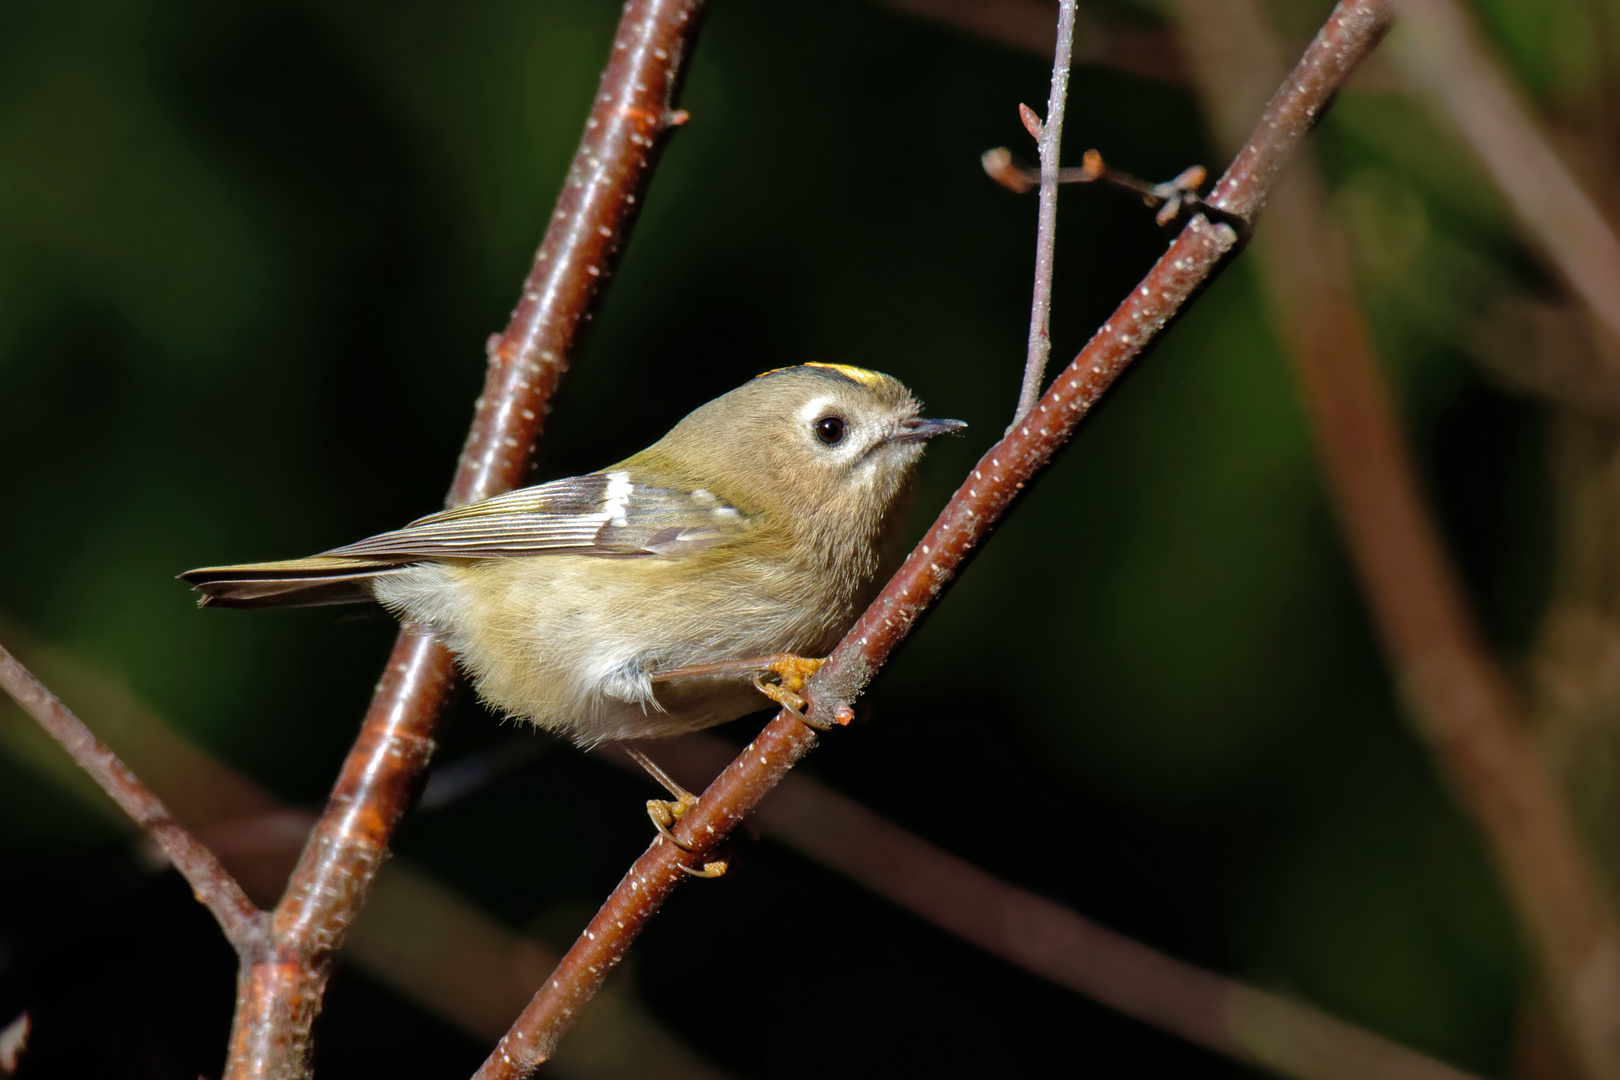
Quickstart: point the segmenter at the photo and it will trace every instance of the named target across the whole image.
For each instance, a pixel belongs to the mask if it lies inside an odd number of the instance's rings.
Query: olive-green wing
[[[735,534],[742,526],[741,514],[704,490],[690,491],[636,484],[622,471],[569,478],[514,491],[477,503],[429,515],[399,529],[323,553],[325,557],[398,560],[519,557],[553,554],[600,556],[675,555],[699,549]]]
[[[637,484],[624,472],[614,471],[549,482],[425,517],[404,527],[304,559],[203,568],[179,575],[201,593],[203,606],[247,607],[331,605],[369,600],[373,578],[423,561],[569,555],[608,557],[676,557],[702,549],[736,534],[745,526],[741,513],[709,493]]]

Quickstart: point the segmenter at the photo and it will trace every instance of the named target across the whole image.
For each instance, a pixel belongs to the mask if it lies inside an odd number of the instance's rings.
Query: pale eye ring
[[[821,417],[815,421],[814,428],[816,436],[821,443],[828,446],[834,446],[843,440],[846,432],[846,423],[843,418],[834,414],[830,414]]]

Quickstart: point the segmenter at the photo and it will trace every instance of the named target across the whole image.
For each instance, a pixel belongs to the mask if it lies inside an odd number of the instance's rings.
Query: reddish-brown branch
[[[1418,488],[1415,473],[1351,286],[1343,244],[1319,209],[1326,202],[1321,183],[1304,161],[1276,193],[1255,250],[1270,312],[1294,359],[1322,460],[1369,603],[1414,716],[1461,804],[1477,821],[1529,938],[1563,1032],[1588,1077],[1620,1077],[1620,935],[1560,797],[1537,754],[1519,703],[1485,646]],[[1253,82],[1277,63],[1268,28],[1251,0],[1181,0],[1188,54],[1221,136],[1233,140]]]
[[[954,935],[1032,973],[1220,1054],[1300,1080],[1359,1080],[1368,1076],[1412,1080],[1466,1080],[1467,1074],[1300,1003],[1243,984],[1174,959],[1093,922],[1063,906],[1008,883],[944,851],[807,776],[791,773],[760,805],[751,821],[769,835]],[[733,758],[733,748],[715,737],[695,735],[661,744],[659,759],[684,784],[698,786]],[[640,768],[609,749],[603,755],[634,772]]]
[[[556,386],[634,222],[666,131],[685,122],[685,114],[672,109],[673,98],[703,10],[703,0],[633,0],[627,2],[585,131],[506,332],[489,342],[489,372],[447,504],[480,501],[520,483],[529,467]]]
[[[525,478],[553,393],[637,212],[665,131],[679,120],[670,109],[684,60],[696,31],[702,0],[633,0],[627,3],[582,140],[506,333],[489,341],[487,377],[447,503],[453,505],[484,499],[520,484]],[[309,1030],[319,1007],[332,956],[363,902],[432,749],[434,727],[456,675],[452,658],[436,641],[407,627],[402,631],[325,810],[273,916],[271,956],[242,969],[226,1077],[295,1077],[308,1074]]]
[[[195,839],[175,818],[151,790],[54,695],[4,648],[0,648],[0,686],[46,730],[142,830],[154,839],[191,886],[196,897],[214,915],[245,966],[263,956],[268,915],[253,904],[240,885],[208,848]]]
[[[1237,245],[1234,231],[1194,217],[1144,279],[1025,418],[982,458],[923,540],[806,687],[812,716],[833,718],[838,707],[858,695],[1019,494],[1068,439],[1088,411]],[[479,1080],[525,1076],[549,1056],[577,1014],[661,903],[687,877],[680,865],[700,865],[733,828],[816,742],[815,732],[790,713],[780,713],[706,791],[697,806],[680,820],[675,833],[690,853],[657,838],[621,882],[559,966],[480,1069]],[[1294,72],[1267,107],[1251,140],[1218,186],[1228,211],[1248,216],[1260,207],[1275,177],[1340,85],[1386,30],[1391,15],[1385,0],[1341,0]]]

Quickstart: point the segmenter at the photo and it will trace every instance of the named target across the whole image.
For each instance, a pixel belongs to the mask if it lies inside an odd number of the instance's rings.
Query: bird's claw
[[[672,826],[693,807],[698,803],[697,797],[688,792],[683,792],[682,796],[673,800],[647,800],[646,805],[648,816],[661,835],[683,850],[691,850],[675,837],[672,831]]]
[[[672,826],[698,803],[698,797],[685,791],[681,797],[671,800],[648,800],[646,804],[648,815],[661,835],[682,851],[691,852],[691,848],[676,838],[672,831]],[[676,864],[677,868],[691,876],[710,879],[724,876],[730,863],[723,859],[712,859],[704,862],[701,869],[694,869],[681,863]]]
[[[711,860],[704,863],[702,869],[694,869],[680,863],[675,864],[678,869],[693,877],[713,879],[723,876],[727,871],[729,865],[726,860]]]
[[[830,725],[809,717],[806,711],[807,703],[798,692],[810,677],[825,663],[824,659],[808,658],[790,654],[779,654],[770,658],[753,676],[753,684],[758,691],[811,727],[824,731],[832,729]],[[767,672],[777,675],[779,682],[766,683],[761,675]]]

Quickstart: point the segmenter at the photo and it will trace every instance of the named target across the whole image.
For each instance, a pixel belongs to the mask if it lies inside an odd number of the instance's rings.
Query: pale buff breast
[[[416,566],[377,582],[377,599],[404,617],[432,628],[460,658],[484,700],[496,709],[587,744],[609,739],[667,736],[719,724],[768,706],[746,676],[715,676],[651,683],[649,671],[786,652],[823,656],[854,617],[858,582],[739,566],[729,559],[603,558],[563,555]]]

